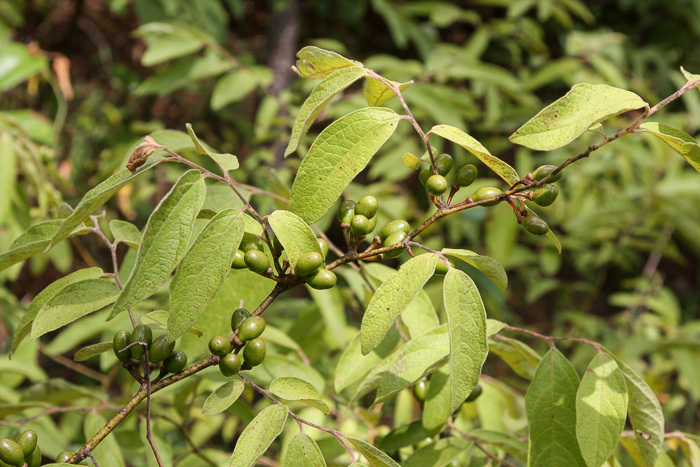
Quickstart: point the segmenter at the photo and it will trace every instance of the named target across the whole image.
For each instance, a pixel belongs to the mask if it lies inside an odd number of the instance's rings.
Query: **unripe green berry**
[[[318,244],[321,249],[323,258],[325,259],[328,253],[329,246],[326,240],[322,238],[317,238]]]
[[[532,174],[535,181],[539,181],[543,179],[557,169],[557,166],[551,165],[544,165],[537,168]],[[562,173],[561,171],[554,176],[545,183],[553,183],[561,179]]]
[[[137,326],[134,330],[131,335],[131,344],[138,342],[146,343],[148,349],[150,348],[152,341],[152,330],[147,326],[142,324]],[[144,354],[144,349],[142,345],[135,345],[130,348],[131,352],[131,356],[136,359],[140,359]]]
[[[184,369],[187,364],[187,357],[185,353],[181,351],[177,350],[172,353],[164,362],[164,367],[167,372],[174,373],[178,373]]]
[[[315,289],[320,290],[329,289],[334,287],[337,281],[337,278],[334,272],[324,268],[320,268],[314,273],[305,277],[304,279],[307,284],[311,287]]]
[[[260,316],[251,316],[244,321],[241,325],[238,331],[238,338],[242,341],[246,341],[257,338],[262,334],[265,329],[266,325],[265,319]]]
[[[539,205],[545,207],[551,205],[556,199],[558,195],[558,189],[555,185],[551,184],[545,184],[545,185],[533,191],[532,201]]]
[[[535,235],[542,235],[546,234],[549,230],[548,224],[544,220],[539,217],[535,215],[530,213],[525,217],[521,220],[521,224],[524,229],[529,233]]]
[[[229,353],[221,358],[219,365],[219,369],[222,374],[227,377],[232,376],[236,374],[240,371],[241,367],[241,361],[238,355],[234,353]]]
[[[233,314],[231,320],[231,327],[233,332],[235,332],[246,319],[250,317],[250,313],[247,309],[243,308],[238,308]]]
[[[355,214],[363,215],[369,219],[373,218],[376,214],[378,207],[378,203],[377,199],[373,196],[368,195],[360,199],[357,203],[355,207]]]
[[[27,463],[27,467],[38,467],[41,465],[42,457],[41,451],[39,447],[40,446],[36,446],[34,450],[28,455],[30,456],[25,456],[25,462]]]
[[[250,270],[259,274],[265,274],[268,270],[270,266],[269,258],[263,251],[259,250],[248,250],[245,254],[244,260],[246,264]]]
[[[362,215],[355,215],[352,219],[350,223],[350,229],[353,234],[358,237],[363,237],[371,231],[371,225],[369,220],[366,216]]]
[[[387,247],[395,245],[403,241],[408,235],[402,230],[394,232],[387,237],[384,242],[383,246]],[[384,253],[384,257],[388,259],[398,257],[406,251],[404,248],[397,248],[396,250],[392,250],[388,252]]]
[[[58,454],[55,460],[56,463],[67,463],[70,458],[72,458],[72,456],[76,454],[76,452],[71,450],[64,450]]]
[[[426,379],[422,379],[413,385],[413,389],[412,391],[414,396],[418,402],[423,403],[425,399],[427,392],[427,388],[428,384]]]
[[[175,341],[170,342],[168,343],[169,336],[166,332],[166,334],[161,335],[154,340],[149,350],[149,358],[152,363],[159,363],[163,361],[172,354],[175,346]]]
[[[243,236],[238,249],[242,250],[244,253],[251,250],[264,250],[264,245],[262,240],[258,237],[252,234],[246,232]]]
[[[407,234],[410,232],[410,226],[407,221],[399,219],[390,222],[385,225],[379,233],[380,239],[383,242],[392,234],[399,231],[402,231]]]
[[[37,446],[38,436],[35,431],[30,429],[25,431],[21,433],[17,440],[17,442],[20,446],[22,450],[25,457],[31,456],[32,453]]]
[[[222,357],[226,355],[230,352],[230,342],[227,337],[222,335],[218,335],[211,338],[208,345],[209,350],[212,354],[217,356]]]
[[[130,362],[131,357],[131,350],[122,351],[125,347],[131,343],[131,333],[124,330],[119,330],[115,335],[113,339],[113,350],[118,359],[124,363]]]
[[[465,402],[472,402],[474,401],[482,394],[483,390],[482,386],[479,384],[477,384],[469,395],[466,399]]]
[[[442,259],[438,259],[435,270],[435,274],[438,275],[443,275],[447,273],[450,267],[454,268],[454,263],[450,260],[448,260],[449,266],[449,268]]]
[[[244,256],[245,258],[245,252],[240,249],[235,252],[231,267],[234,269],[245,269],[248,267],[245,263]]]
[[[356,204],[353,200],[344,200],[340,205],[338,212],[338,218],[341,223],[350,223],[352,219],[355,214],[355,210]]]
[[[432,169],[425,169],[420,171],[419,176],[419,180],[421,184],[425,186],[427,182],[427,181],[434,173]]]
[[[248,342],[245,347],[243,351],[243,355],[245,363],[252,367],[259,365],[264,361],[266,354],[266,343],[261,339],[257,338]]]
[[[439,175],[446,176],[451,170],[453,166],[453,158],[449,154],[443,153],[435,158],[435,163],[437,171]]]
[[[499,189],[494,187],[482,187],[475,192],[472,196],[472,201],[476,202],[495,197],[501,194],[503,192]],[[492,206],[499,203],[501,200],[498,200],[483,204],[482,206]]]
[[[0,459],[7,464],[20,467],[24,465],[24,454],[22,449],[18,443],[10,439],[4,438],[0,440]]]
[[[426,188],[429,193],[435,196],[443,194],[447,189],[450,186],[444,176],[440,175],[433,175],[426,181]]]
[[[469,164],[462,167],[457,171],[454,181],[455,185],[462,187],[470,186],[476,179],[478,175],[478,171],[477,167],[471,164]]]
[[[309,252],[304,254],[298,259],[294,269],[295,273],[302,276],[306,276],[315,272],[323,265],[323,257],[320,253],[316,252]]]

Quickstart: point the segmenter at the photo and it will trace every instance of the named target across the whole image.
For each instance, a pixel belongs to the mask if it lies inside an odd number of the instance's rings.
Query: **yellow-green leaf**
[[[240,396],[245,388],[245,384],[239,379],[235,379],[225,383],[217,388],[213,393],[208,396],[203,405],[202,412],[205,415],[214,415],[222,412],[232,405]]]
[[[661,123],[653,122],[647,122],[639,125],[639,130],[652,134],[659,138],[667,144],[679,154],[694,168],[700,172],[700,146],[697,141],[689,135],[682,131]]]
[[[186,123],[186,127],[197,151],[201,155],[206,155],[218,164],[224,174],[229,171],[237,169],[239,167],[239,163],[237,157],[231,154],[225,153],[217,153],[206,148],[198,139],[190,123]]]
[[[73,357],[75,361],[83,361],[113,349],[113,344],[110,340],[109,342],[103,342],[87,346],[79,350]]]
[[[465,262],[478,269],[494,282],[500,291],[504,291],[507,286],[508,281],[506,273],[504,269],[498,261],[488,256],[483,256],[469,250],[444,248],[441,252],[445,255],[453,257]]]
[[[372,78],[367,78],[365,84],[363,91],[363,94],[370,106],[380,106],[392,98],[396,96],[392,90],[380,80]],[[395,82],[384,78],[384,80],[396,88],[397,87],[401,92],[413,84],[413,80],[402,83]]]
[[[251,421],[238,438],[235,448],[229,463],[229,467],[249,467],[253,466],[258,458],[267,450],[270,445],[277,437],[281,433],[288,415],[288,407],[281,405],[273,404],[260,411],[255,418]]]
[[[134,224],[119,220],[111,220],[109,226],[115,241],[123,243],[136,250],[137,250],[142,237],[142,234]]]
[[[323,457],[321,450],[313,439],[300,431],[290,442],[288,446],[281,465],[283,467],[325,467],[326,463]]]
[[[313,46],[308,46],[301,49],[297,54],[297,60],[296,65],[293,69],[303,78],[323,78],[336,71],[344,68],[363,65],[359,62],[350,60],[334,52]]]
[[[294,377],[278,377],[272,381],[269,391],[285,400],[300,401],[305,403],[320,410],[327,415],[330,411],[328,407],[324,402],[320,400],[321,395],[315,387],[310,383],[300,378]]]
[[[322,252],[315,235],[307,223],[300,217],[290,211],[280,210],[276,210],[268,217],[268,221],[277,238],[284,248],[292,268],[294,268],[299,258],[305,253],[314,252],[321,254]]]

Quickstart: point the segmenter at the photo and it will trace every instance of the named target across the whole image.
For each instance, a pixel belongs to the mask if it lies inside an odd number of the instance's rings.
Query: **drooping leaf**
[[[394,92],[390,89],[380,80],[372,78],[367,78],[365,84],[363,91],[363,94],[370,106],[380,106],[395,96]],[[395,82],[384,78],[385,81],[401,91],[403,91],[414,83],[413,80],[402,83]]]
[[[452,412],[451,404],[450,400],[452,395],[451,380],[448,365],[440,368],[432,374],[430,380],[424,403],[422,415],[422,424],[429,436],[433,436],[439,432],[448,420]]]
[[[443,297],[448,321],[450,340],[449,374],[450,378],[450,414],[458,409],[474,388],[478,382],[481,374],[481,369],[488,353],[488,347],[486,333],[486,315],[484,306],[476,286],[469,276],[460,270],[451,268],[445,276],[443,288]]]
[[[195,218],[204,201],[206,187],[199,171],[191,170],[184,173],[152,213],[145,228],[132,272],[124,285],[124,289],[116,302],[108,319],[112,318],[154,293],[170,275],[184,253],[193,230]]]
[[[258,458],[267,450],[270,445],[277,437],[281,433],[288,415],[288,410],[286,406],[274,404],[260,411],[257,415],[248,425],[240,435],[229,463],[229,467],[248,467],[253,466]]]
[[[52,297],[48,301],[39,311],[32,325],[31,338],[35,339],[46,333],[72,322],[81,317],[98,310],[114,302],[120,294],[120,290],[115,281],[109,278],[87,279],[73,283],[63,288]]]
[[[348,436],[347,439],[352,445],[364,455],[368,462],[370,467],[402,467],[383,452],[370,444],[362,440]]]
[[[576,435],[576,394],[579,384],[579,378],[571,363],[556,349],[552,349],[542,358],[526,395],[525,402],[529,426],[529,458],[528,465],[537,466],[551,466],[570,465],[574,467],[581,467],[585,465],[581,455]]]
[[[611,456],[617,444],[624,426],[627,411],[628,397],[624,376],[612,356],[601,352],[591,361],[578,389],[576,397],[576,435],[582,456],[588,467],[599,467]]]
[[[204,147],[197,137],[190,123],[187,123],[186,127],[197,151],[201,155],[205,155],[212,159],[221,169],[224,174],[231,170],[235,170],[239,167],[239,163],[237,157],[231,154],[225,153],[218,153],[211,151]]]
[[[58,230],[62,222],[61,220],[51,220],[38,223],[32,226],[18,237],[10,246],[8,250],[0,255],[0,272],[15,264],[45,251],[46,247],[50,244],[51,239]]]
[[[498,261],[488,256],[483,256],[469,250],[444,248],[441,252],[445,255],[453,257],[465,262],[478,269],[494,282],[500,291],[506,290],[508,280],[504,269]]]
[[[123,243],[136,250],[138,250],[139,244],[143,235],[134,224],[119,220],[111,220],[109,226],[111,231],[116,241]]]
[[[408,304],[414,299],[434,272],[437,261],[437,256],[429,254],[416,256],[408,261],[378,288],[367,307],[361,325],[361,348],[363,355],[367,354],[382,341],[391,325]]]
[[[315,88],[303,104],[298,113],[293,126],[289,143],[285,151],[285,156],[292,154],[297,148],[299,143],[320,113],[330,101],[335,96],[366,74],[366,70],[362,67],[352,66],[337,70],[325,77]]]
[[[540,355],[526,344],[518,340],[501,336],[496,338],[489,339],[489,350],[493,353],[497,355],[511,367],[515,373],[524,378],[528,379],[532,379],[541,360]]]
[[[244,232],[245,220],[238,209],[228,209],[222,211],[209,221],[185,255],[170,285],[170,313],[168,317],[169,341],[173,341],[182,335],[196,323],[206,307],[219,290],[231,268],[231,264]]]
[[[362,66],[361,63],[347,59],[341,55],[331,51],[312,46],[308,46],[301,49],[297,54],[298,59],[296,65],[293,69],[303,78],[323,78],[337,70],[349,67]]]
[[[84,361],[88,359],[113,349],[113,344],[110,340],[110,342],[103,342],[95,344],[90,345],[79,350],[73,357],[75,361]]]
[[[389,356],[401,343],[401,337],[396,329],[389,331],[386,337],[373,351],[366,355],[362,355],[361,350],[360,337],[360,333],[357,333],[340,356],[335,371],[334,385],[336,392],[339,393],[359,380],[366,374]]]
[[[93,455],[98,459],[101,467],[123,467],[127,464],[125,464],[121,449],[116,437],[112,436],[107,436],[99,445],[92,450]],[[85,439],[89,439],[105,426],[107,422],[101,415],[89,412],[85,417],[84,428]]]
[[[313,439],[300,431],[290,442],[288,446],[283,460],[281,464],[282,467],[325,467],[326,463],[323,457],[321,450]]]
[[[646,122],[637,127],[641,130],[656,136],[667,144],[679,154],[694,168],[700,172],[700,146],[697,141],[685,132],[663,124],[655,122]]]
[[[322,131],[309,150],[298,171],[292,189],[289,209],[309,223],[318,221],[335,202],[352,179],[362,171],[372,157],[393,133],[401,117],[390,109],[369,107],[355,111],[337,120]]]
[[[429,132],[440,136],[461,146],[475,156],[494,172],[509,184],[512,185],[518,182],[520,178],[515,169],[505,162],[491,154],[480,142],[458,128],[448,125],[436,125]]]
[[[327,415],[329,412],[329,408],[324,402],[320,400],[321,396],[317,389],[313,385],[308,382],[296,377],[281,377],[273,380],[270,386],[270,392],[286,400],[300,401],[305,403],[320,410]]]
[[[542,110],[508,138],[512,142],[532,149],[546,151],[561,147],[576,139],[593,125],[602,121],[609,117],[628,111],[644,107],[648,104],[637,95],[629,91],[602,84],[575,84],[567,94]]]
[[[203,405],[202,412],[205,415],[212,415],[220,413],[229,408],[241,395],[245,387],[245,385],[241,379],[234,379],[223,384],[208,396]]]
[[[453,437],[439,439],[419,449],[414,453],[403,463],[403,467],[443,467],[449,465],[458,456],[468,449],[471,443],[463,438]]]
[[[286,253],[292,267],[295,267],[299,257],[308,252],[316,252],[321,254],[322,252],[315,235],[307,223],[300,217],[290,211],[278,210],[272,213],[268,218],[269,223],[283,247]]]

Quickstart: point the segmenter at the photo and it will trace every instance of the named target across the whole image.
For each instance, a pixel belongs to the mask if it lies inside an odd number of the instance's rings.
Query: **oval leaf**
[[[364,108],[351,113],[339,119],[322,131],[309,150],[300,167],[293,185],[290,200],[290,210],[297,214],[309,223],[318,221],[332,206],[352,179],[366,166],[371,158],[394,132],[401,117],[392,110],[385,108]]]
[[[363,89],[363,94],[370,106],[379,106],[396,96],[392,90],[387,87],[388,86],[378,79],[368,78]],[[414,81],[410,81],[402,83],[395,82],[384,78],[385,81],[402,91],[412,85]]]
[[[373,351],[366,355],[362,355],[360,347],[360,333],[357,333],[340,356],[335,371],[334,385],[336,392],[340,392],[358,381],[367,373],[374,368],[396,349],[402,343],[400,335],[396,329],[389,331],[385,339]]]
[[[428,436],[433,436],[441,431],[442,427],[448,420],[452,412],[451,405],[451,389],[449,367],[442,367],[436,371],[431,375],[424,403],[422,415],[422,424],[426,431]]]
[[[224,174],[231,170],[235,170],[239,167],[239,163],[237,157],[231,154],[225,153],[217,153],[209,150],[199,141],[190,123],[186,123],[186,127],[197,151],[201,155],[205,155],[212,159],[221,169]]]
[[[50,220],[33,225],[19,236],[10,246],[8,250],[0,255],[0,271],[6,269],[15,264],[45,251],[52,238],[59,229],[63,221],[59,220]]]
[[[516,374],[526,379],[532,379],[541,360],[540,355],[534,350],[526,344],[518,340],[501,336],[497,338],[489,339],[489,350],[507,363]]]
[[[223,384],[207,397],[203,405],[202,412],[205,415],[212,415],[220,413],[229,408],[240,396],[245,388],[245,384],[240,379],[234,379]]]
[[[135,225],[131,224],[131,223],[119,220],[111,220],[109,226],[115,241],[126,244],[127,245],[135,250],[137,250],[142,237],[142,234]]]
[[[258,458],[263,454],[282,431],[288,415],[288,410],[286,406],[274,404],[262,410],[248,425],[241,434],[237,441],[236,445],[229,464],[230,467],[248,467],[253,466]]]
[[[301,49],[297,54],[298,59],[296,65],[293,69],[303,78],[323,78],[340,69],[355,66],[361,66],[361,63],[350,60],[334,52],[313,46],[308,46]]]
[[[658,137],[667,144],[679,154],[694,168],[700,172],[700,145],[689,135],[682,131],[661,123],[653,122],[647,122],[639,125],[639,130],[645,131]]]
[[[79,350],[73,357],[75,361],[83,361],[113,349],[113,344],[110,340],[110,342],[103,342],[87,346]]]
[[[321,450],[313,439],[300,431],[290,442],[288,446],[282,463],[282,467],[325,467],[326,463],[323,457]]]
[[[402,467],[385,453],[373,446],[362,440],[347,436],[347,440],[364,455],[368,462],[370,467]]]
[[[445,248],[441,252],[442,254],[453,257],[465,262],[478,269],[494,282],[500,291],[506,290],[508,280],[506,273],[501,264],[496,260],[488,256],[483,256],[469,250]]]
[[[313,407],[317,408],[327,415],[330,412],[328,407],[324,402],[320,400],[321,395],[313,385],[302,379],[294,377],[282,377],[274,379],[270,386],[270,391],[283,399],[303,402]]]
[[[438,257],[431,254],[417,256],[409,260],[377,289],[369,303],[361,324],[361,346],[362,354],[366,355],[381,343],[392,324],[403,310],[418,294],[429,279],[433,276]]]
[[[593,125],[609,117],[628,111],[644,107],[648,104],[635,93],[603,84],[575,84],[567,94],[542,110],[508,138],[512,142],[532,149],[546,151],[561,147],[576,139]]]
[[[303,219],[290,211],[279,210],[274,212],[269,216],[268,221],[275,234],[283,246],[292,267],[295,267],[299,257],[308,252],[315,252],[322,253],[316,237],[311,229]]]
[[[438,440],[419,449],[414,453],[404,462],[403,467],[443,467],[448,466],[458,456],[463,453],[470,447],[471,443],[463,438],[453,437]]]
[[[220,110],[231,103],[239,101],[255,89],[258,84],[257,75],[253,70],[242,68],[231,71],[219,78],[213,89],[210,102],[211,109],[215,111]]]

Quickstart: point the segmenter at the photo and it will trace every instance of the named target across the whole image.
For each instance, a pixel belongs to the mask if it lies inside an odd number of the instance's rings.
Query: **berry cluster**
[[[238,355],[238,348],[234,352],[231,342],[227,336],[219,335],[212,338],[209,343],[209,349],[212,354],[220,357],[219,370],[223,375],[228,377],[237,374],[245,364],[248,369],[259,365],[264,361],[266,354],[266,343],[260,337],[266,327],[266,321],[261,316],[251,316],[249,311],[244,308],[240,308],[234,311],[231,320],[231,328],[233,332],[238,331],[238,338],[246,343],[243,349],[243,363]]]
[[[35,467],[40,465],[42,457],[40,449],[37,444],[38,440],[38,434],[32,429],[22,432],[16,440],[6,438],[0,439],[0,467],[13,466],[21,467],[26,464],[29,467]]]
[[[145,354],[144,346],[136,343],[145,343],[148,350],[148,358],[150,363],[161,369],[162,374],[169,373],[177,373],[183,370],[187,363],[187,357],[185,353],[181,351],[174,351],[175,342],[168,342],[170,336],[166,333],[161,335],[154,339],[151,328],[142,324],[137,326],[131,333],[122,329],[116,333],[113,340],[113,350],[118,359],[126,365],[136,366]]]

